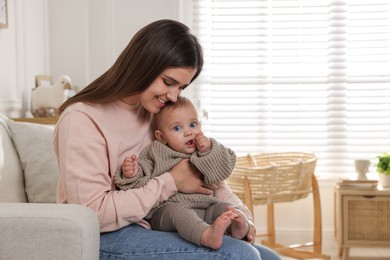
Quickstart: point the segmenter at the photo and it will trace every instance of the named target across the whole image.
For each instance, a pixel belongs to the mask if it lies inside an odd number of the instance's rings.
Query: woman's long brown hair
[[[146,26],[137,32],[112,66],[103,74],[74,96],[63,103],[59,109],[60,114],[70,105],[77,102],[105,103],[117,100],[121,98],[138,94],[142,92],[168,67],[183,67],[196,68],[197,71],[192,81],[200,74],[203,66],[203,56],[202,49],[196,37],[190,33],[189,28],[182,23],[172,20],[164,19],[152,23]]]

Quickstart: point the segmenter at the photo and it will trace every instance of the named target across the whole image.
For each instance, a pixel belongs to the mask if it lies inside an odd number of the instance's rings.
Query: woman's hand
[[[247,234],[246,233],[246,238],[243,240],[246,240],[248,243],[253,244],[254,244],[256,236],[256,229],[252,221],[248,219],[247,218],[247,222],[249,226],[249,230]]]
[[[251,244],[254,244],[256,235],[256,229],[253,223],[238,207],[228,206],[228,210],[234,213],[235,217],[235,218],[232,223],[230,229],[230,233],[233,238],[240,239],[244,240]]]
[[[211,186],[207,187],[202,180],[202,176],[196,167],[190,163],[189,159],[183,159],[176,165],[170,170],[170,173],[175,182],[177,188],[179,192],[184,193],[200,193],[208,195],[212,194],[214,189],[216,188],[216,185]]]

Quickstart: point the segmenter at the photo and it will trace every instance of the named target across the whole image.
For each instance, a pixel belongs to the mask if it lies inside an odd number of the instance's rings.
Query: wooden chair
[[[317,159],[314,154],[298,152],[273,153],[253,154],[237,158],[237,163],[232,175],[227,181],[231,189],[238,197],[244,201],[253,214],[253,205],[267,204],[267,234],[257,235],[267,237],[267,240],[263,240],[262,244],[272,248],[280,254],[299,259],[308,259],[313,258],[330,259],[330,256],[322,254],[322,237],[321,208],[319,191],[317,179],[314,173]],[[314,228],[313,241],[308,243],[292,245],[287,246],[276,242],[274,215],[274,203],[290,202],[301,199],[306,198],[311,192],[313,196],[314,214]],[[302,250],[301,247],[312,247],[314,250]]]

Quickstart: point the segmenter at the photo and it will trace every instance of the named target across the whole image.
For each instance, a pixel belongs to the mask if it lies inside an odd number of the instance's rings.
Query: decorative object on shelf
[[[8,23],[7,6],[7,0],[0,0],[0,28],[6,28],[8,27]]]
[[[390,152],[385,152],[387,153],[383,153],[378,156],[378,161],[376,167],[377,167],[377,171],[379,175],[379,179],[380,183],[383,188],[390,188]]]
[[[49,77],[43,78],[43,76],[36,76],[37,87],[32,90],[31,101],[32,108],[32,112],[35,117],[54,117],[58,115],[58,109],[64,101],[66,101],[69,97],[68,92],[73,90],[71,81],[70,77],[66,75],[62,75],[56,80],[54,84],[51,84],[51,78]]]
[[[367,180],[367,176],[366,175],[369,170],[370,162],[369,160],[363,159],[358,159],[354,161],[355,167],[356,172],[358,173],[357,180]]]

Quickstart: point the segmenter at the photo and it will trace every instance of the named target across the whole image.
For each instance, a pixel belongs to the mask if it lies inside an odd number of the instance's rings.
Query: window
[[[234,150],[238,155],[274,151],[306,151],[315,153],[318,158],[316,170],[320,177],[335,178],[354,172],[353,159],[366,158],[374,161],[380,152],[390,151],[390,4],[388,0],[336,0],[332,1],[316,0],[198,0],[193,2],[193,16],[192,27],[203,45],[205,56],[205,66],[200,78],[196,80],[195,95],[203,112],[203,126],[206,133]]]

